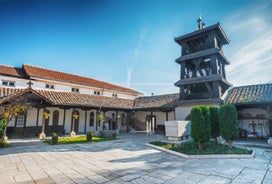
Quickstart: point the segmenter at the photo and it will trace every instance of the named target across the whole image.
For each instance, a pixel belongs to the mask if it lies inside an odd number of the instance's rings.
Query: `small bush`
[[[2,128],[0,128],[0,139],[2,139],[4,134],[4,132]]]
[[[52,133],[52,137],[51,141],[52,139],[52,144],[57,144],[58,142],[58,137],[57,133]]]
[[[112,133],[112,138],[115,139],[116,139],[117,135],[117,133]]]
[[[92,141],[93,133],[94,132],[88,132],[90,133],[86,135],[86,138],[88,142]]]

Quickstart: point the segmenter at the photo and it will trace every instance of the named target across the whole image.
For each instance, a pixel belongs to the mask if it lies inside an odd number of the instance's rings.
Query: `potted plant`
[[[44,119],[48,119],[50,117],[50,113],[46,112],[44,112],[43,115]]]

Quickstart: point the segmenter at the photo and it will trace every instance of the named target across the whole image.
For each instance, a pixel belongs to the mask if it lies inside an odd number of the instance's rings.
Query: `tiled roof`
[[[22,78],[25,78],[25,75],[22,69],[10,66],[0,65],[0,74],[10,76]]]
[[[85,77],[67,73],[57,71],[38,67],[24,64],[23,67],[24,70],[29,77],[35,77],[44,79],[48,79],[58,81],[72,83],[77,84],[90,86],[108,89],[112,90],[116,90],[130,93],[135,94],[141,94],[140,92],[127,88],[115,85],[105,82]]]
[[[26,89],[18,88],[0,88],[0,102],[4,99],[9,97],[15,94],[21,93],[21,92],[25,90]]]
[[[231,88],[226,92],[225,97],[224,99],[226,103],[237,105],[257,104],[272,103],[272,83],[270,84],[264,84],[252,85],[236,87]]]
[[[135,99],[134,109],[170,109],[174,108],[174,104],[179,98],[179,94],[177,93],[173,94],[159,95],[154,96],[144,97],[140,97]]]
[[[28,92],[31,92],[37,95],[48,102],[52,105],[63,106],[71,106],[90,107],[99,108],[99,107],[103,108],[122,109],[132,109],[133,107],[134,100],[117,98],[107,97],[94,95],[84,94],[69,92],[65,92],[49,90],[38,90],[29,88],[23,89],[13,90],[9,88],[0,88],[0,104],[6,101],[8,101],[12,99],[24,94]]]
[[[226,35],[224,31],[219,23],[212,25],[207,27],[203,29],[200,29],[190,33],[184,35],[179,37],[176,37],[175,40],[176,42],[180,43],[185,40],[190,39],[193,37],[195,37],[197,35],[208,32],[216,31],[217,33],[221,38],[223,42],[223,44],[228,44],[229,42],[229,40]]]

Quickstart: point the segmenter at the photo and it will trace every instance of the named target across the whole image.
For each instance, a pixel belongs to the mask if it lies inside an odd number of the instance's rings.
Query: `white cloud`
[[[131,56],[131,58],[127,60],[127,87],[129,87],[130,89],[131,84],[131,80],[132,72],[134,68],[136,62],[140,51],[142,46],[143,41],[146,35],[148,29],[145,27],[144,27],[141,32],[140,35],[140,39],[139,37],[138,43],[135,49],[134,48],[134,52],[133,59]]]
[[[242,85],[260,83],[260,82],[265,83],[271,81],[270,72],[271,74],[272,67],[271,63],[272,59],[272,27],[269,14],[266,13],[271,11],[270,6],[272,1],[266,1],[268,2],[258,3],[254,5],[256,7],[248,6],[240,10],[232,15],[225,21],[227,30],[227,35],[230,35],[231,39],[231,43],[228,49],[230,56],[227,56],[231,62],[229,66],[226,67],[228,80],[235,85]]]

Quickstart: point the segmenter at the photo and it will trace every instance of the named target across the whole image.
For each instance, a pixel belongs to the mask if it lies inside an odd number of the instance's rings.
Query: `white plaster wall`
[[[134,129],[137,130],[146,130],[146,123],[145,121],[146,115],[150,115],[150,112],[146,111],[139,111],[135,112],[135,113],[133,117],[134,117]]]
[[[79,88],[80,93],[87,94],[94,94],[94,90],[83,88]],[[70,86],[70,90],[71,92],[71,88]]]
[[[253,132],[253,128],[252,124],[255,124],[255,132],[257,132],[257,136],[260,137],[268,137],[269,133],[268,123],[267,120],[261,119],[248,119],[246,120],[238,120],[238,127],[247,131],[248,134],[252,132]]]
[[[173,111],[171,112],[169,112],[168,115],[168,119],[169,121],[174,120],[175,120],[175,112]]]
[[[130,99],[134,99],[138,97],[133,95],[123,94],[117,93],[117,97],[119,98]]]
[[[112,97],[113,92],[105,91],[103,91],[103,96]]]
[[[131,94],[113,90],[108,90],[100,88],[93,87],[91,86],[87,86],[85,87],[80,85],[61,83],[57,81],[49,81],[51,80],[46,81],[39,79],[33,79],[31,82],[33,83],[32,88],[39,89],[45,89],[46,84],[54,85],[54,89],[52,90],[71,92],[71,87],[78,88],[80,93],[87,94],[94,94],[94,90],[99,91],[102,93],[103,90],[103,96],[112,97],[112,94],[117,94],[117,97],[120,98],[131,99],[135,99],[137,96]],[[10,81],[15,81],[15,87],[21,88],[25,88],[28,87],[27,83],[29,80],[14,77],[10,77],[1,75],[1,79],[3,80]],[[5,87],[11,87],[9,86],[2,86]],[[51,89],[46,89],[49,90]]]
[[[1,77],[1,86],[6,87],[12,87],[10,86],[4,86],[2,85],[2,81],[15,81],[15,87],[22,88],[28,87],[27,86],[27,84],[28,80],[23,79],[15,77],[10,77],[2,75],[0,75]]]
[[[36,117],[37,113],[37,109],[36,108],[32,108],[28,110],[27,113],[26,122],[26,126],[36,126],[36,121],[37,121]]]
[[[153,112],[153,115],[156,116],[156,124],[159,125],[164,125],[164,121],[166,121],[166,113],[164,112]]]
[[[175,110],[175,120],[185,120],[185,118],[189,115],[192,108],[192,106],[187,106],[185,107],[176,107]]]

